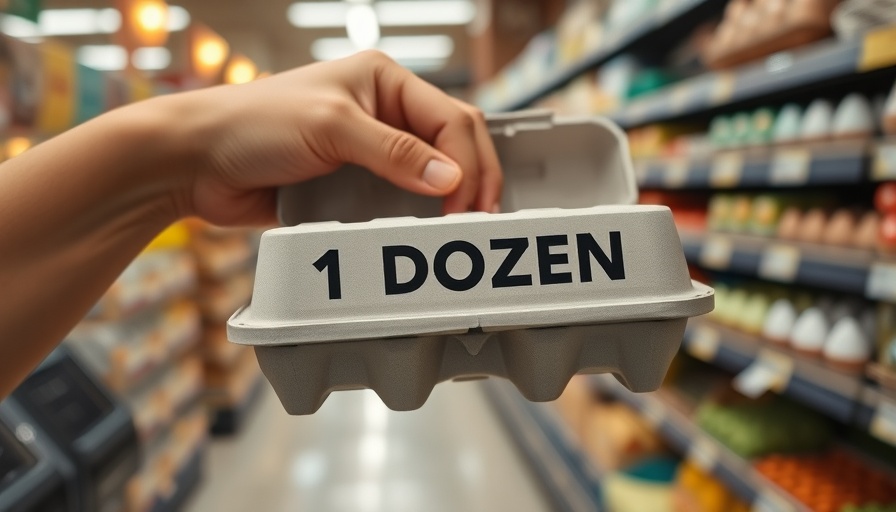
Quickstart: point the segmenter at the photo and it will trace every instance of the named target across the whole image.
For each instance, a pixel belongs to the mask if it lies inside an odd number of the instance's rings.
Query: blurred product
[[[852,316],[845,316],[835,322],[824,343],[823,353],[825,358],[836,367],[848,372],[860,372],[864,370],[865,365],[872,355],[872,348],[857,320]]]
[[[865,96],[857,93],[851,93],[841,100],[834,115],[832,133],[835,138],[868,138],[874,134],[876,123],[875,117],[872,111],[871,105]]]
[[[789,103],[780,110],[774,124],[772,139],[775,143],[781,144],[794,142],[800,138],[800,131],[802,124],[803,111],[799,105],[793,103]]]
[[[673,480],[677,469],[678,461],[667,457],[644,460],[625,470],[613,472],[605,477],[603,486],[605,502],[608,510],[615,512],[671,512],[673,508]]]
[[[782,298],[775,301],[769,309],[763,327],[763,336],[770,341],[780,344],[787,344],[798,316],[797,311],[791,301],[785,298]]]
[[[820,307],[811,307],[803,311],[798,318],[791,333],[790,340],[791,346],[798,351],[806,355],[814,357],[821,355],[824,346],[825,340],[829,332],[829,325],[825,314]]]
[[[804,141],[816,141],[823,140],[831,136],[833,125],[834,110],[830,101],[819,98],[809,104],[803,117],[800,129],[800,138]]]

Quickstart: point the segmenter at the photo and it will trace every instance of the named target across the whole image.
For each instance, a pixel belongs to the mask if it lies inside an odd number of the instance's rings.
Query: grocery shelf
[[[868,164],[873,149],[868,141],[846,141],[775,148],[767,147],[724,151],[701,158],[672,158],[641,161],[636,164],[640,188],[647,189],[694,189],[775,188],[862,184],[868,181]]]
[[[781,369],[785,382],[781,384],[780,392],[842,423],[850,423],[859,415],[860,398],[865,391],[866,384],[861,374],[848,374],[829,367],[820,360],[813,360],[795,353],[785,347],[776,346],[757,337],[749,335],[704,319],[689,322],[683,342],[684,349],[693,356],[732,372],[740,372],[755,364],[764,364],[769,360],[785,360]]]
[[[747,502],[754,503],[754,510],[762,510],[803,512],[809,509],[757,472],[749,461],[737,455],[711,436],[702,431],[674,400],[667,393],[661,392],[640,394],[632,393],[619,384],[611,374],[591,376],[591,381],[594,387],[604,394],[626,403],[645,417],[657,430],[670,447],[722,482],[734,493]]]
[[[634,26],[618,32],[618,36],[598,49],[592,51],[575,62],[546,77],[545,80],[528,91],[520,93],[492,111],[505,112],[523,109],[565,86],[575,79],[587,72],[594,69],[615,56],[628,51],[637,44],[650,40],[659,30],[672,30],[693,25],[692,15],[702,7],[716,8],[714,0],[667,0],[661,3],[669,6],[655,9],[651,15],[644,18]]]
[[[691,263],[710,270],[729,272],[776,282],[813,286],[828,290],[863,296],[871,300],[896,302],[896,260],[883,258],[870,251],[783,241],[775,239],[750,236],[716,233],[711,234],[682,231],[680,235],[686,258]]]
[[[692,115],[726,105],[758,99],[809,86],[813,87],[837,81],[866,72],[896,65],[896,53],[892,49],[882,52],[872,44],[874,32],[861,40],[849,41],[827,40],[799,49],[780,52],[758,61],[734,69],[707,73],[672,85],[632,102],[609,116],[620,125],[626,128]],[[880,31],[893,31],[895,27],[888,27]]]
[[[570,511],[592,511],[601,510],[600,472],[590,462],[550,404],[527,402],[513,385],[503,380],[492,379],[482,384],[483,388],[515,440],[544,485],[557,510]]]
[[[174,512],[182,510],[186,502],[197,487],[201,480],[202,474],[202,463],[207,444],[203,440],[184,466],[179,471],[174,480],[175,487],[172,495],[164,499],[160,498],[148,509],[152,512]]]
[[[892,137],[881,141],[875,145],[871,170],[871,176],[874,181],[887,181],[896,180],[896,137]]]
[[[888,394],[880,389],[868,386],[863,391],[860,397],[856,420],[856,426],[867,431],[879,439],[896,447],[896,392]]]

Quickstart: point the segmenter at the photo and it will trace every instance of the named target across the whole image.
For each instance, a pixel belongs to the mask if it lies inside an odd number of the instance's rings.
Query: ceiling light
[[[113,34],[120,30],[122,23],[121,13],[117,9],[109,8],[98,9],[79,8],[75,9],[49,9],[41,11],[37,24],[16,16],[4,15],[0,23],[0,31],[7,35],[20,38],[47,36],[71,36],[101,34]],[[177,32],[186,29],[192,20],[189,12],[181,6],[168,6],[167,20],[166,24],[168,32]],[[139,14],[141,24],[157,26],[161,18],[157,6],[150,6],[150,9],[142,9]]]
[[[225,71],[225,83],[230,84],[241,84],[253,81],[258,75],[257,67],[253,61],[246,57],[241,55],[235,55],[229,62]]]
[[[416,71],[434,71],[443,67],[454,50],[454,43],[451,37],[443,35],[428,35],[424,36],[389,36],[381,38],[375,47],[382,51],[404,66]],[[347,38],[321,38],[314,41],[311,46],[312,56],[317,60],[324,61],[342,58],[352,55],[358,51],[353,42]]]
[[[357,50],[363,50],[375,47],[380,37],[380,29],[376,14],[374,10],[370,5],[364,4],[356,4],[351,6],[347,13],[345,22],[347,34],[349,39],[354,45]]]
[[[396,1],[388,0],[375,3],[376,12],[383,26],[458,25],[466,25],[474,19],[476,12],[474,4],[467,0],[432,0]]]
[[[435,26],[466,25],[475,18],[476,9],[472,0],[387,0],[374,3],[373,7],[381,27],[396,26]],[[293,25],[302,28],[338,28],[346,25],[347,14],[352,4],[345,2],[323,1],[325,2],[295,2],[288,8],[287,17]]]
[[[137,24],[142,30],[149,31],[160,31],[167,30],[167,7],[163,1],[145,1],[138,4],[135,10],[134,14]]]
[[[0,32],[8,36],[20,39],[31,41],[40,40],[42,34],[38,25],[31,21],[21,17],[12,15],[0,15]]]
[[[166,47],[144,47],[136,49],[132,56],[132,62],[135,68],[142,70],[153,71],[163,70],[168,68],[172,60],[172,54]]]
[[[77,48],[77,61],[83,65],[101,71],[114,71],[126,69],[128,59],[127,51],[122,46],[114,45],[86,45]]]

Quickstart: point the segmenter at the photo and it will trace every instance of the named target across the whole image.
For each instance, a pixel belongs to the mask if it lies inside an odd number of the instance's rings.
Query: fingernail
[[[502,213],[501,212],[501,207],[500,203],[495,203],[493,207],[492,208],[491,213],[496,214]]]
[[[450,188],[458,179],[461,171],[455,166],[439,160],[434,159],[429,161],[424,170],[422,177],[423,181],[432,187],[439,190],[445,190]]]

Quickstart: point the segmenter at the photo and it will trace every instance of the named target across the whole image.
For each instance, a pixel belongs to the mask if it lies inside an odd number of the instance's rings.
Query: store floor
[[[334,392],[317,414],[304,417],[287,416],[271,390],[267,387],[245,430],[235,437],[213,440],[206,460],[204,481],[186,507],[186,512],[303,511],[327,512],[480,511],[512,510],[516,512],[538,512],[550,510],[540,488],[477,383],[452,383],[437,386],[427,403],[418,411],[399,413],[388,410],[372,391]]]

